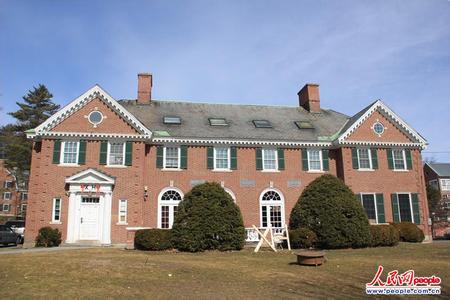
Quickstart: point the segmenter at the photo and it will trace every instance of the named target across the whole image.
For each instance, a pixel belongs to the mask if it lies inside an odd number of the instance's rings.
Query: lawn
[[[326,251],[328,262],[320,267],[305,267],[294,264],[295,257],[286,251],[282,253],[274,253],[266,251],[255,254],[249,249],[238,252],[208,252],[195,254],[170,252],[145,252],[105,248],[73,250],[43,253],[9,254],[0,255],[0,280],[2,284],[0,298],[28,298],[32,297],[69,298],[123,298],[127,297],[162,298],[296,298],[303,297],[326,298],[360,298],[365,296],[364,285],[372,279],[379,264],[383,265],[386,271],[397,269],[401,272],[411,269],[416,270],[416,276],[430,276],[434,274],[442,278],[443,298],[450,293],[450,243],[416,244],[402,244],[397,247]]]

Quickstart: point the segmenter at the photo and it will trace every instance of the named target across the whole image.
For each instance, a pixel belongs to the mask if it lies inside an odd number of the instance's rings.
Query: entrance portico
[[[66,243],[83,243],[107,245],[111,244],[111,218],[112,190],[116,179],[95,169],[90,168],[69,177],[65,181],[69,186],[68,222]]]

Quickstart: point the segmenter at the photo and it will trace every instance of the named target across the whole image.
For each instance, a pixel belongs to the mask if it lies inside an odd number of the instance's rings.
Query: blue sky
[[[16,102],[33,86],[43,82],[53,94],[55,102],[64,105],[98,82],[116,99],[136,97],[136,73],[141,72],[152,72],[154,76],[153,98],[209,102],[287,105],[297,105],[297,91],[307,82],[320,83],[322,106],[352,115],[376,99],[381,99],[429,140],[430,146],[424,156],[450,162],[450,137],[448,133],[450,105],[450,0],[355,1],[90,1],[22,1],[0,0],[0,107],[0,125],[13,121],[5,112],[17,110]]]

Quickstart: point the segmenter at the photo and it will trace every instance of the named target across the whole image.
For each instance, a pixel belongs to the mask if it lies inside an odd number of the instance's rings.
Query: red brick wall
[[[0,216],[15,216],[19,213],[20,197],[20,193],[17,192],[15,183],[15,179],[8,171],[4,166],[4,160],[0,160],[0,205],[9,204],[10,208],[9,212],[0,211]],[[3,200],[3,192],[11,192],[11,200]],[[4,188],[5,181],[10,181],[13,183],[13,187],[8,189]]]

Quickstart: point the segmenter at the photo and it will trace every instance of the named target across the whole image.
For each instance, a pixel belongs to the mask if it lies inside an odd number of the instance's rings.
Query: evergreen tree
[[[16,177],[20,177],[24,171],[29,170],[31,161],[31,152],[32,142],[26,139],[25,131],[37,127],[58,110],[60,106],[52,102],[52,95],[44,85],[40,84],[32,90],[28,91],[27,95],[23,97],[23,102],[15,102],[21,108],[14,112],[8,114],[17,119],[17,123],[3,126],[0,130],[0,140],[6,144],[5,151],[6,157],[5,166],[10,170],[14,172]]]

